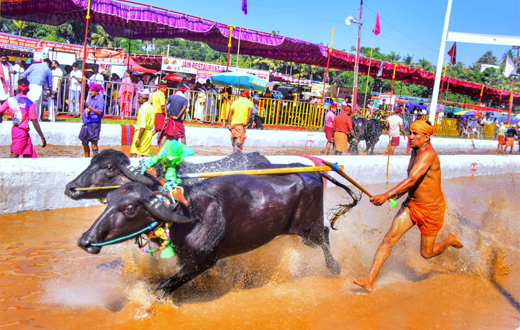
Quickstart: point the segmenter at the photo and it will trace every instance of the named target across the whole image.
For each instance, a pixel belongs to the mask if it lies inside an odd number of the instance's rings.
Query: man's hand
[[[42,143],[42,148],[45,148],[47,144],[46,141],[47,140],[43,137],[41,137]]]
[[[140,139],[137,139],[135,143],[135,145],[138,149],[140,146]]]
[[[388,199],[388,198],[385,193],[380,195],[376,195],[370,198],[370,202],[374,205],[379,206],[385,203]]]

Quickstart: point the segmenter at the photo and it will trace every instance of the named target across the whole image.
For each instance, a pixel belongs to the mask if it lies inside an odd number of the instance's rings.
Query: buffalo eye
[[[110,171],[114,171],[114,167],[110,165],[107,165],[103,168],[106,170]]]
[[[135,211],[134,207],[130,205],[125,209],[125,212],[129,214],[133,214]]]

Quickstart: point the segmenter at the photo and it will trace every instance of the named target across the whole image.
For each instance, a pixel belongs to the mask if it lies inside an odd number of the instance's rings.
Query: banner
[[[197,80],[200,81],[204,81],[204,82],[208,79],[210,79],[212,75],[221,73],[223,71],[219,70],[212,70],[202,69],[198,69],[197,72]]]
[[[226,66],[213,63],[194,61],[170,57],[163,57],[162,61],[161,70],[163,71],[178,72],[192,74],[196,75],[200,79],[198,76],[199,71],[205,76],[212,72],[207,79],[213,74],[223,72],[226,70]],[[228,71],[237,71],[252,74],[268,82],[269,80],[269,72],[267,71],[253,69],[243,68],[230,67]]]
[[[322,84],[317,83],[313,83],[311,89],[311,93],[314,93],[318,95],[323,96],[323,89],[324,85]],[[331,86],[327,84],[326,86],[325,84],[325,96],[329,96],[330,94],[330,90]]]

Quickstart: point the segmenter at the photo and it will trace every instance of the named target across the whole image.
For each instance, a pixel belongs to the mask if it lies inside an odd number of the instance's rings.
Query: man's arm
[[[243,125],[247,125],[250,121],[251,120],[253,107],[249,107],[248,110],[248,115],[246,123]]]
[[[22,77],[25,78],[27,78],[29,75],[34,69],[35,65],[31,65],[23,74],[22,72]]]
[[[48,89],[51,93],[53,89],[53,84],[52,77],[53,79],[52,72],[49,70],[47,73],[47,77]]]
[[[177,120],[182,117],[182,116],[186,110],[187,106],[185,104],[179,113],[178,116],[174,116],[173,119],[176,120]]]
[[[46,140],[41,130],[39,123],[37,119],[31,119],[31,123],[32,122],[35,129],[39,135],[42,141],[42,147],[43,149],[46,145]]]
[[[228,115],[228,128],[231,129],[231,119],[233,115],[234,111],[233,107],[231,107]]]
[[[406,134],[404,130],[404,126],[401,124],[399,124],[399,127],[401,132],[403,136],[404,139],[406,136]]]
[[[381,205],[390,198],[396,196],[400,197],[407,192],[416,185],[419,180],[425,175],[432,165],[436,155],[432,152],[425,152],[419,156],[419,158],[411,170],[407,179],[406,179],[400,183],[395,187],[389,191],[383,194],[374,196],[369,200],[375,205]]]

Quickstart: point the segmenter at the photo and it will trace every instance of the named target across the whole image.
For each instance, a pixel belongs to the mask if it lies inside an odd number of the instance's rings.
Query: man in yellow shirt
[[[149,155],[151,147],[153,134],[152,131],[154,127],[155,112],[153,107],[149,101],[148,103],[149,95],[149,89],[144,89],[138,94],[138,98],[137,100],[140,105],[140,108],[138,112],[136,130],[130,152],[132,157],[142,156],[143,157]]]
[[[251,118],[252,112],[254,106],[253,102],[248,99],[250,95],[249,90],[245,90],[241,92],[241,97],[234,101],[231,106],[230,111],[228,117],[228,127],[231,132],[230,136],[233,148],[233,153],[242,152],[244,142],[246,138],[245,127],[249,122]]]
[[[168,85],[163,84],[159,84],[157,90],[152,94],[151,99],[151,103],[154,109],[155,117],[154,126],[154,130],[153,134],[158,133],[161,135],[161,131],[164,129],[165,123],[165,115],[167,111],[165,93]],[[161,140],[159,138],[159,146]]]

